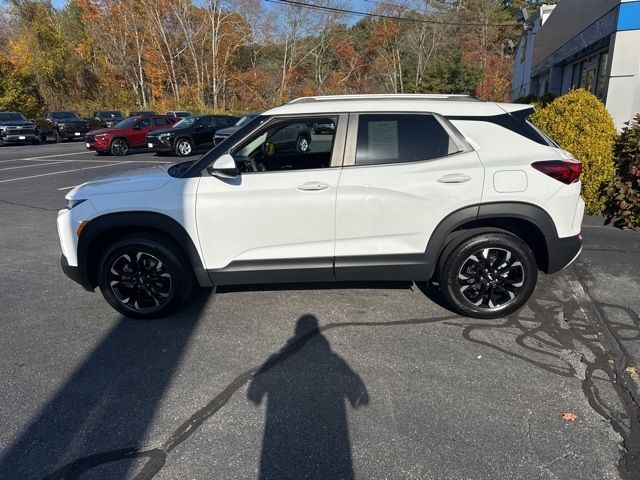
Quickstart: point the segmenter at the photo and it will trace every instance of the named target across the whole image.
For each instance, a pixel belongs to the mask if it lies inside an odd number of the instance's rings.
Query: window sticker
[[[398,121],[368,121],[368,157],[369,162],[384,160],[397,160],[399,155],[398,150]]]

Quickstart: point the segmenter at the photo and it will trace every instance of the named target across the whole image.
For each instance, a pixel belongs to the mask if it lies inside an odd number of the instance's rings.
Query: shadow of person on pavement
[[[369,398],[365,385],[362,380],[339,355],[332,351],[326,338],[318,332],[318,319],[312,315],[304,315],[297,320],[294,336],[262,365],[248,387],[247,396],[252,403],[259,404],[266,398],[266,417],[260,465],[259,479],[353,479],[354,475],[347,419],[347,400],[354,409],[368,404]],[[287,354],[297,342],[304,341],[310,335],[314,335],[296,355]],[[288,357],[283,362],[273,365],[284,357]]]

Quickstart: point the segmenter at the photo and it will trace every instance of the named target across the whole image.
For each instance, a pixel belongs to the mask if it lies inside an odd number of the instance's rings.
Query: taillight
[[[540,161],[532,163],[532,167],[541,172],[563,183],[568,185],[578,181],[582,170],[581,163],[576,161],[564,160],[552,160],[548,161]]]

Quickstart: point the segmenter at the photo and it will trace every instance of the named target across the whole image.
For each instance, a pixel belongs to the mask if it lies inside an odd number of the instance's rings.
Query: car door
[[[270,147],[272,138],[280,138],[284,129],[307,119],[293,118],[274,118],[265,123],[243,140],[228,148],[242,172],[236,178],[225,179],[203,172],[197,192],[196,217],[199,239],[206,267],[216,284],[288,281],[303,279],[310,281],[332,280],[335,242],[335,204],[346,129],[347,115],[322,117],[324,121],[337,123],[336,135],[317,145],[315,151],[299,152],[286,152],[286,157]]]
[[[146,134],[154,128],[153,118],[149,117],[141,117],[133,127],[128,137],[129,145],[132,149],[146,144]]]
[[[213,135],[215,128],[213,127],[214,117],[210,116],[206,116],[199,119],[194,123],[192,136],[195,146],[200,147],[207,146],[212,143]]]
[[[436,115],[407,113],[403,114],[374,113],[370,114],[351,115],[344,169],[340,179],[337,198],[335,269],[337,280],[368,279],[417,279],[425,270],[427,243],[436,226],[449,214],[463,207],[480,203],[484,177],[484,168],[477,154],[446,120]]]

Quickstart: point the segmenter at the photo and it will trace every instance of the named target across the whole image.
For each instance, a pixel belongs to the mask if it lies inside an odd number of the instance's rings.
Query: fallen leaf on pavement
[[[569,421],[575,421],[577,417],[577,415],[571,412],[564,412],[562,416],[563,419]]]

